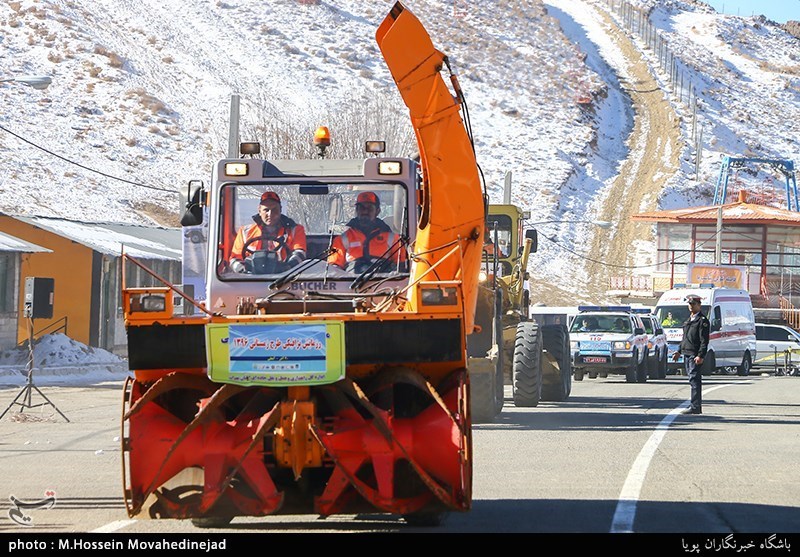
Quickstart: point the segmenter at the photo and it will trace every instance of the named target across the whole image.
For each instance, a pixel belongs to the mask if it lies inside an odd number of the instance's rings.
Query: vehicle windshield
[[[226,184],[221,188],[217,261],[217,274],[223,280],[236,280],[276,278],[297,268],[300,277],[321,279],[352,278],[366,272],[373,263],[378,265],[377,273],[380,277],[408,273],[407,250],[408,226],[407,193],[404,184],[372,181],[324,183],[307,181],[302,183],[256,184]],[[359,217],[378,224],[363,226],[372,230],[368,238],[358,237],[348,243],[345,252],[355,254],[352,261],[349,255],[338,265],[327,263],[335,239],[357,222]],[[356,201],[368,200],[377,210],[377,215],[358,217]],[[299,247],[305,247],[303,258],[290,258]]]
[[[494,243],[495,239],[494,230],[497,226],[497,240],[498,256],[505,259],[511,255],[512,243],[512,221],[510,217],[506,215],[489,215],[487,219],[487,227],[486,229],[489,241]]]
[[[660,306],[656,308],[656,315],[663,328],[681,328],[684,322],[689,317],[690,313],[687,304],[680,305]],[[702,306],[701,310],[704,315],[708,316],[708,306]]]
[[[611,315],[595,315],[578,315],[573,322],[569,332],[592,332],[615,333],[624,333],[628,334],[632,333],[632,328],[629,316]]]

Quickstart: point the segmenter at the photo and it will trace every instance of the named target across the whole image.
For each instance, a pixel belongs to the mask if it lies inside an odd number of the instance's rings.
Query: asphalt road
[[[626,384],[622,375],[575,383],[571,398],[563,403],[542,403],[536,408],[514,408],[507,388],[506,408],[495,423],[476,425],[473,430],[474,456],[473,506],[470,512],[452,514],[442,526],[424,531],[448,533],[665,533],[690,536],[730,535],[754,537],[800,534],[800,402],[800,377],[757,376],[753,377],[719,376],[706,377],[703,416],[678,415],[690,390],[684,377],[674,376],[641,384]],[[120,535],[197,533],[368,533],[419,532],[396,517],[377,515],[344,515],[319,519],[315,516],[279,516],[235,519],[225,530],[198,530],[187,520],[146,520],[129,518],[123,502],[120,433],[122,383],[112,383],[78,387],[43,387],[41,391],[70,421],[65,421],[50,405],[7,414],[0,422],[0,465],[3,469],[0,505],[0,534],[105,532]],[[20,389],[0,388],[0,407],[7,408]],[[32,392],[32,402],[44,402],[37,392]]]

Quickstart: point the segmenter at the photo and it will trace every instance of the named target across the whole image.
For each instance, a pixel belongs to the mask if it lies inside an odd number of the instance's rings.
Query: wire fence
[[[665,77],[677,99],[691,114],[690,139],[693,143],[695,170],[695,180],[699,182],[699,173],[703,148],[703,124],[698,120],[699,96],[696,84],[705,81],[704,76],[677,56],[664,35],[650,20],[647,12],[625,0],[605,0],[610,9],[618,15],[625,29],[638,36],[657,59],[659,68]]]

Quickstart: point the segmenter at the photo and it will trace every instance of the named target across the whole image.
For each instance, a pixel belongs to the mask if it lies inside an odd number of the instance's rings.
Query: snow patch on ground
[[[129,375],[127,360],[105,350],[85,345],[60,333],[56,333],[42,336],[34,341],[33,352],[33,382],[37,385],[89,384],[108,381],[122,380]],[[30,351],[27,344],[0,352],[0,385],[22,385],[26,383],[30,358]]]

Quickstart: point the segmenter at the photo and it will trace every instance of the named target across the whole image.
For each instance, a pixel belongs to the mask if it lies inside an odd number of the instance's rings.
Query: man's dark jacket
[[[680,345],[679,352],[685,357],[691,357],[698,356],[705,358],[708,348],[710,329],[710,323],[706,316],[699,312],[698,317],[693,320],[690,316],[683,324],[683,338]]]

